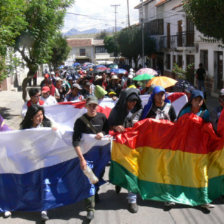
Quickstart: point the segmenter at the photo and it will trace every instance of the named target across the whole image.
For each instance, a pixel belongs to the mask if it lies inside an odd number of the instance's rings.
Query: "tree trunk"
[[[23,94],[22,92],[22,97],[25,102],[27,101],[27,84],[29,80],[33,78],[34,74],[37,72],[38,68],[39,67],[35,64],[30,64],[26,66],[29,68],[29,72],[27,73],[27,77],[23,80],[22,84],[22,88]]]

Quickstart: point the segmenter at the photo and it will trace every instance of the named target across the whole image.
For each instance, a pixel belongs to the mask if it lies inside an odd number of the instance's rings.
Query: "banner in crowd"
[[[80,101],[82,102],[68,102],[55,105],[47,106],[44,107],[46,116],[56,123],[56,125],[60,126],[60,129],[63,130],[68,131],[72,131],[76,120],[78,118],[87,111],[85,107],[85,101]],[[187,103],[187,97],[184,93],[178,92],[173,92],[175,93],[170,93],[168,94],[168,98],[171,102],[174,107],[177,116],[179,112],[183,106]],[[102,100],[100,100],[98,108],[98,112],[104,113],[108,118],[110,113],[110,112],[115,105],[117,101],[114,101],[110,98],[105,98]],[[151,95],[140,95],[141,101],[142,99],[142,104],[143,106],[147,103],[150,96]]]
[[[91,184],[80,168],[80,163],[71,141],[72,141],[72,132],[66,132],[62,134],[58,131],[54,131],[49,128],[42,128],[40,129],[30,129],[18,131],[1,132],[0,139],[0,160],[2,161],[0,164],[0,212],[7,211],[15,211],[19,210],[28,211],[39,211],[46,210],[76,202],[95,194],[96,187]],[[93,135],[83,135],[81,147],[88,164],[93,170],[99,178],[110,158],[110,139],[105,137],[103,140],[96,140]]]
[[[143,199],[163,201],[169,201],[194,206],[208,203],[224,194],[224,143],[223,132],[221,138],[216,135],[210,123],[204,123],[201,118],[193,114],[186,114],[175,123],[165,120],[146,119],[135,124],[133,128],[128,129],[126,132],[116,135],[113,144],[111,158],[110,181],[114,184],[125,188],[134,193],[140,194]],[[224,111],[219,121],[223,121]]]

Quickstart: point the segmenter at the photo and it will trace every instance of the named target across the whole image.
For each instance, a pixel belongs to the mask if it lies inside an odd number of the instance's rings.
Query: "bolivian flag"
[[[110,181],[114,184],[125,188],[134,193],[138,193],[144,199],[163,201],[170,201],[193,206],[208,203],[224,194],[224,138],[216,135],[210,123],[204,123],[201,118],[193,114],[186,114],[175,123],[165,120],[146,119],[136,123],[134,127],[121,134],[117,134],[113,142],[112,151],[112,160],[110,172]]]

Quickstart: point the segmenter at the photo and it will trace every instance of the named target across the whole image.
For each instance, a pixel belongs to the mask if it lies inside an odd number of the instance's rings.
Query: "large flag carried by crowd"
[[[223,127],[219,129],[220,137],[216,135],[210,123],[206,123],[198,116],[191,114],[182,117],[175,123],[165,120],[146,119],[135,124],[135,126],[124,133],[117,134],[113,144],[111,159],[110,181],[114,184],[124,187],[132,192],[140,194],[143,199],[148,199],[162,201],[168,201],[195,206],[209,203],[224,194],[224,133]],[[224,111],[220,118],[224,120]]]
[[[207,203],[224,193],[224,150],[224,138],[216,135],[210,124],[204,123],[200,117],[193,115],[189,117],[183,116],[175,123],[162,120],[147,119],[136,123],[134,127],[121,134],[115,135],[115,139],[112,144],[112,152],[110,153],[111,138],[105,138],[101,140],[95,140],[93,135],[84,135],[81,147],[89,166],[93,168],[94,173],[99,177],[112,155],[110,175],[110,181],[114,184],[119,185],[141,195],[142,199],[148,199],[164,201],[171,201],[191,205],[197,205]],[[75,120],[86,112],[84,102],[69,102],[45,107],[46,114],[57,126],[57,131],[48,128],[1,132],[0,139],[0,158],[2,162],[0,166],[0,211],[13,210],[39,211],[45,210],[77,202],[94,194],[97,186],[91,185],[86,176],[82,173],[76,153],[72,145],[72,133]],[[186,96],[182,93],[173,93],[169,96],[177,114],[187,101]],[[108,116],[115,103],[112,99],[105,99],[99,105],[98,110]],[[143,105],[147,103],[149,96],[142,96]],[[224,133],[221,124],[218,128],[219,133]],[[224,114],[222,114],[219,121],[223,121]]]

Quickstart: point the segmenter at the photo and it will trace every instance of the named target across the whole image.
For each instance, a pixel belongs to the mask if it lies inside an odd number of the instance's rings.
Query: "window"
[[[166,54],[166,68],[170,70],[171,69],[171,65],[170,54]]]
[[[195,63],[195,59],[194,55],[186,55],[186,64],[187,66],[191,64],[194,64]]]
[[[208,71],[208,50],[200,50],[200,63],[202,63],[204,68],[206,68],[204,69]]]
[[[176,55],[173,55],[173,65],[176,64]]]
[[[158,19],[151,21],[147,23],[145,23],[145,28],[146,32],[147,32],[151,35],[163,35],[164,33],[164,24],[163,19]]]
[[[107,53],[107,51],[104,46],[96,46],[95,49],[95,53]]]
[[[177,65],[182,68],[183,64],[183,62],[182,55],[178,55],[177,61]]]
[[[86,52],[85,49],[80,49],[80,56],[86,56]]]

